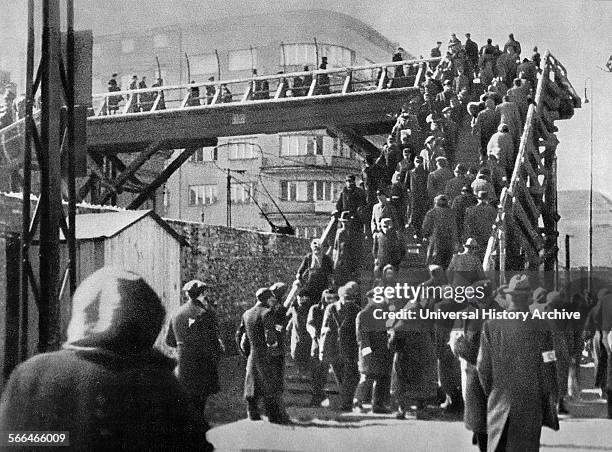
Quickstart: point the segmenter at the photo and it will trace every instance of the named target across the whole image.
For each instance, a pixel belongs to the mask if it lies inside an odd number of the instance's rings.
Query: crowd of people
[[[479,50],[468,33],[464,44],[453,34],[443,59],[439,42],[430,55],[442,58],[431,63],[420,93],[405,104],[378,158],[364,161],[361,188],[350,174],[335,206],[338,225],[330,257],[319,240],[313,240],[294,278],[295,291],[282,281],[256,290],[254,305],[243,314],[235,334],[236,347],[246,359],[244,390],[248,419],[261,421],[261,404],[270,423],[292,423],[283,403],[286,361],[289,354],[301,376],[311,383],[311,406],[356,412],[393,413],[400,420],[413,411],[420,420],[444,412],[462,416],[479,450],[538,450],[542,425],[559,429],[558,414],[567,411],[566,401],[586,342],[597,360],[598,383],[608,400],[608,417],[612,417],[612,289],[604,287],[596,296],[568,290],[547,292],[522,272],[512,276],[507,286],[496,288],[484,273],[482,264],[500,193],[511,175],[520,137],[538,75],[539,53],[520,61],[521,46],[511,34],[502,51],[490,41]],[[184,302],[172,316],[163,343],[176,350],[176,362],[155,351],[165,312],[160,299],[141,277],[131,272],[104,267],[85,280],[74,295],[67,341],[62,351],[37,355],[14,369],[0,401],[0,431],[70,431],[70,444],[78,450],[108,448],[210,450],[203,413],[209,397],[220,390],[217,366],[227,347],[220,340],[212,287],[196,279],[183,285]],[[408,241],[427,239],[428,278],[424,280],[414,271],[407,282],[401,274]],[[462,163],[457,139],[468,114],[472,133],[478,137],[478,148],[467,150],[480,158],[477,166]],[[580,312],[580,319],[522,319],[515,313],[544,312]],[[325,388],[330,368],[338,388],[339,403],[330,403]],[[400,296],[397,288],[406,282],[419,289],[420,296]],[[397,88],[408,75],[399,65],[388,85]],[[258,79],[252,95],[263,96],[270,88]],[[480,297],[457,298],[458,288],[469,288]],[[130,89],[146,87],[146,79],[134,76]],[[194,86],[188,102],[200,104],[200,91]],[[205,103],[217,95],[213,82],[204,94]],[[151,99],[137,97],[133,108],[146,108]],[[373,282],[362,278],[364,263],[371,266]],[[109,90],[120,91],[115,75],[109,82]],[[372,241],[371,259],[362,251]],[[393,59],[401,61],[401,48]]]

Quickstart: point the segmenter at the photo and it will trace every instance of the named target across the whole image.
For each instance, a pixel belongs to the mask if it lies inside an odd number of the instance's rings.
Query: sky
[[[572,120],[558,121],[558,182],[560,189],[587,189],[589,185],[589,163],[591,116],[593,129],[594,171],[594,188],[612,197],[612,158],[610,150],[612,141],[612,73],[600,70],[612,54],[612,0],[507,0],[502,3],[488,0],[422,1],[394,0],[381,1],[345,0],[227,0],[223,2],[207,0],[75,0],[77,28],[94,28],[94,34],[109,34],[136,27],[145,18],[150,27],[206,18],[268,13],[283,10],[308,9],[328,9],[349,14],[374,27],[388,38],[401,44],[409,53],[426,55],[437,40],[447,41],[453,31],[461,38],[468,31],[480,46],[490,36],[495,43],[504,44],[510,31],[521,42],[524,53],[529,53],[535,44],[543,55],[547,48],[563,63],[576,90],[583,96],[586,78],[592,79],[592,91],[589,82],[587,92],[590,102],[577,111]],[[25,1],[0,0],[3,13],[0,17],[0,68],[7,70],[24,61],[25,45]]]

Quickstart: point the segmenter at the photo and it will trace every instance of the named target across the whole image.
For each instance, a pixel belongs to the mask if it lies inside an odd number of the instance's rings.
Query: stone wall
[[[309,250],[309,240],[294,237],[180,221],[166,219],[180,235],[185,237],[190,246],[182,249],[181,278],[184,283],[194,278],[212,285],[225,344],[233,344],[233,335],[239,323],[241,314],[254,304],[256,289],[268,286],[280,280],[291,285],[302,258]]]

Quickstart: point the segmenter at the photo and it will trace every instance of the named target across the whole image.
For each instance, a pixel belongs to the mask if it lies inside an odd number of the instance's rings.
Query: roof
[[[146,217],[151,217],[158,224],[178,241],[182,245],[187,245],[186,239],[179,234],[165,221],[152,210],[127,210],[115,212],[90,214],[80,214],[75,217],[76,225],[76,240],[89,240],[109,238],[116,236],[129,227]],[[60,239],[65,240],[64,234],[60,232]]]

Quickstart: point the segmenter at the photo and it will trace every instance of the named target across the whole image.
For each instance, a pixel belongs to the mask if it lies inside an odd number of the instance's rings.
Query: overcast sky
[[[227,0],[223,2],[204,0],[75,0],[77,25],[93,29],[96,34],[113,33],[132,28],[144,18],[150,26],[168,25],[176,22],[204,20],[232,15],[245,15],[293,9],[330,9],[351,15],[374,27],[390,39],[399,42],[409,53],[426,55],[436,40],[446,41],[453,31],[462,39],[465,32],[471,32],[473,39],[480,45],[489,37],[502,46],[511,31],[520,42],[525,53],[537,44],[542,54],[547,48],[564,63],[574,87],[582,94],[586,77],[593,78],[593,102],[587,104],[569,121],[559,121],[559,187],[567,189],[588,189],[588,163],[590,116],[592,106],[596,174],[594,187],[612,196],[612,159],[610,155],[612,139],[612,73],[605,73],[595,67],[604,65],[612,53],[612,0],[474,1],[463,0],[449,1],[434,0],[418,1],[398,0],[378,1],[347,0]],[[0,68],[10,70],[19,60],[16,55],[25,53],[25,1],[0,0],[3,12],[0,16]]]

